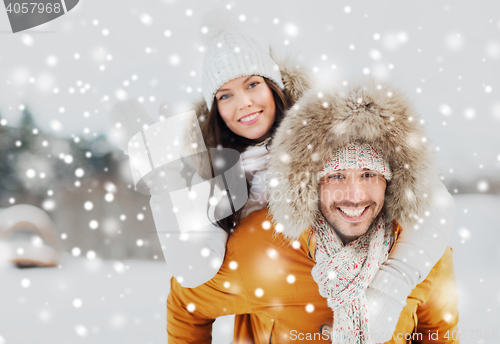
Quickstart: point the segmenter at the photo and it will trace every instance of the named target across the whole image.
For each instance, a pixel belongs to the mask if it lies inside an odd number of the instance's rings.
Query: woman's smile
[[[260,117],[263,111],[261,110],[262,111],[255,112],[245,116],[239,119],[240,124],[245,125],[250,125],[256,122]]]

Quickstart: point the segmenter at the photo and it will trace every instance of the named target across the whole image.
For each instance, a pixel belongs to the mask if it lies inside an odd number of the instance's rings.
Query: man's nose
[[[346,197],[349,201],[354,202],[358,202],[363,200],[365,196],[365,194],[362,185],[359,181],[354,178],[348,178],[346,184],[347,184]]]

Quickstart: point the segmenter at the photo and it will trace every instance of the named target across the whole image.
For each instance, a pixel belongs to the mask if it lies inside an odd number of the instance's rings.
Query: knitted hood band
[[[319,178],[335,171],[347,169],[367,169],[378,172],[384,176],[387,181],[391,180],[392,176],[392,172],[388,163],[380,153],[373,147],[368,144],[359,144],[355,143],[353,144],[349,144],[336,150],[334,155],[319,172]]]

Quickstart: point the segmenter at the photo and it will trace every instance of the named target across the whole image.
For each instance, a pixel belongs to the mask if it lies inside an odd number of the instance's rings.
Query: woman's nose
[[[244,109],[249,107],[252,105],[252,101],[250,96],[246,95],[240,95],[239,99],[240,105],[240,109]]]

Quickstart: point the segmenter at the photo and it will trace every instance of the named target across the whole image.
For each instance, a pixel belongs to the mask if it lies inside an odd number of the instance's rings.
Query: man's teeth
[[[260,115],[262,111],[258,112],[252,115],[244,117],[245,118],[239,119],[241,120],[239,121],[246,122],[250,121],[254,119],[259,115]]]
[[[339,208],[341,211],[349,217],[357,217],[361,215],[364,211],[367,208],[365,207],[357,210],[353,210],[344,208]]]

